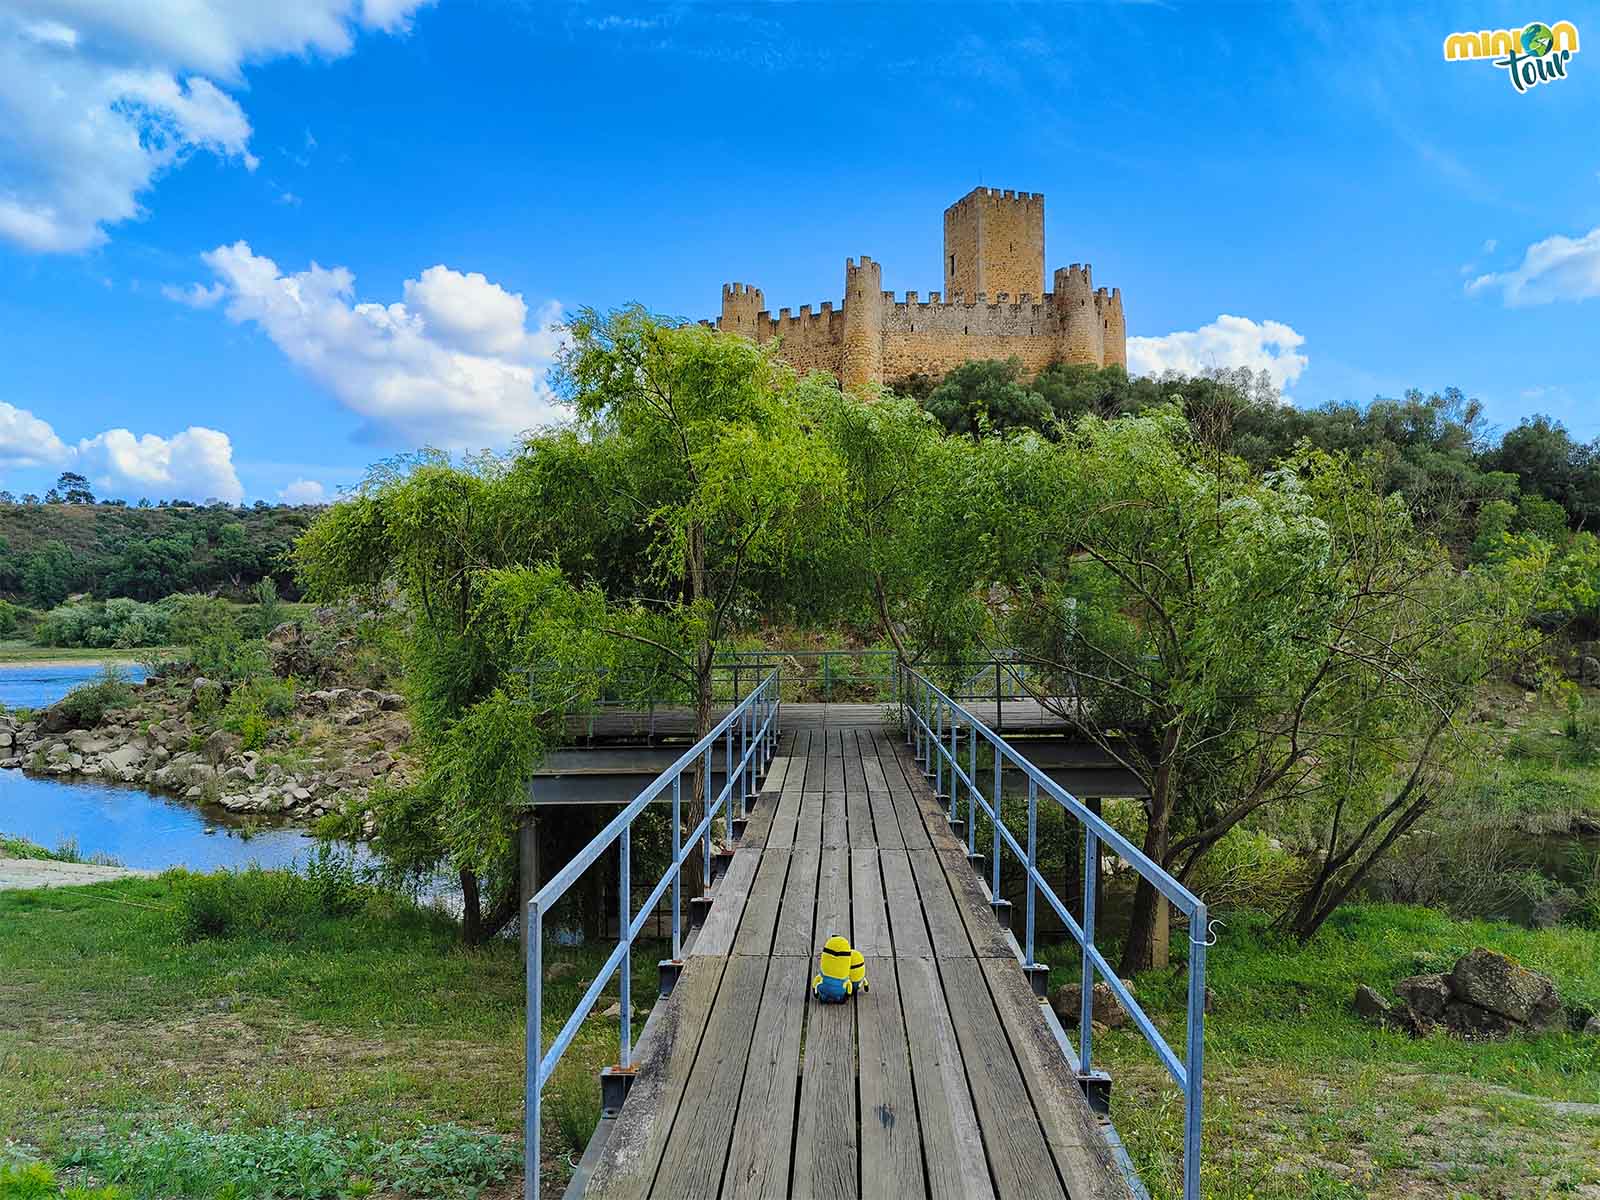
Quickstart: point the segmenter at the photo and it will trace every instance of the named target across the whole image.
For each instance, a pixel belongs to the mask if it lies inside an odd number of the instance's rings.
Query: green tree
[[[22,572],[22,584],[25,594],[39,607],[48,608],[57,605],[69,595],[77,585],[81,574],[81,565],[63,541],[52,540],[43,544],[29,556]]]
[[[928,396],[924,406],[952,433],[975,435],[985,429],[1000,431],[1016,428],[1046,429],[1055,415],[1042,395],[1021,382],[1022,365],[1019,359],[981,360],[964,363],[949,372]]]
[[[96,500],[86,477],[76,472],[66,471],[59,476],[55,490],[59,492],[66,503],[73,504],[93,504]]]

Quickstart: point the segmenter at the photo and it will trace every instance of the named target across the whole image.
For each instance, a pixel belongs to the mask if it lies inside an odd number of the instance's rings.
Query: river
[[[0,770],[0,831],[52,849],[71,842],[85,859],[103,855],[131,868],[163,869],[179,865],[198,871],[255,864],[267,867],[287,866],[304,860],[315,844],[299,827],[235,819],[218,808],[205,808],[135,788],[92,781],[34,777],[17,770]],[[0,702],[11,708],[39,708],[54,702],[72,688],[99,676],[100,666],[66,663],[43,666],[0,667]],[[142,679],[143,669],[131,664],[122,668],[131,679]]]

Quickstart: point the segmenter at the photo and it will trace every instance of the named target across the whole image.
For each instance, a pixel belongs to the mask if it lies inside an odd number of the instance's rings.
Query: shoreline
[[[99,668],[109,665],[123,666],[137,663],[140,651],[119,652],[115,651],[107,652],[97,652],[98,657],[61,657],[57,658],[39,657],[12,659],[0,657],[0,670],[11,669],[38,669],[67,666]],[[119,653],[122,657],[110,657]]]

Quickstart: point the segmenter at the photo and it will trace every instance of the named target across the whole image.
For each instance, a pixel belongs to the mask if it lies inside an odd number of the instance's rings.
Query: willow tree
[[[698,734],[711,728],[716,653],[735,621],[759,611],[761,598],[749,589],[753,573],[773,579],[827,538],[839,473],[825,443],[808,435],[817,414],[836,390],[826,376],[802,380],[764,349],[696,326],[675,326],[633,307],[606,315],[585,309],[571,324],[556,380],[573,413],[566,424],[530,435],[511,457],[479,456],[455,463],[432,451],[380,467],[353,498],[320,517],[297,547],[301,579],[314,598],[394,591],[407,626],[405,686],[425,765],[416,787],[380,794],[378,847],[386,856],[419,871],[447,861],[462,879],[468,941],[489,937],[515,914],[517,890],[516,806],[543,751],[564,735],[566,716],[590,708],[601,695],[657,699],[680,693],[692,702]]]
[[[1023,651],[1042,681],[1041,698],[1139,780],[1146,795],[1142,851],[1181,880],[1190,880],[1206,855],[1230,830],[1284,805],[1327,802],[1342,786],[1381,792],[1409,773],[1428,778],[1445,754],[1461,708],[1524,623],[1525,610],[1485,602],[1481,592],[1461,586],[1447,552],[1415,531],[1402,501],[1379,494],[1363,471],[1342,458],[1305,450],[1265,475],[1198,443],[1177,409],[1108,421],[1086,417],[1060,443],[1014,439],[993,456],[1006,475],[980,470],[948,523],[953,531],[970,523],[965,513],[1005,511],[1010,533],[994,543],[990,593],[998,634]],[[1169,915],[1158,891],[1139,882],[1121,969],[1133,972],[1166,963]]]

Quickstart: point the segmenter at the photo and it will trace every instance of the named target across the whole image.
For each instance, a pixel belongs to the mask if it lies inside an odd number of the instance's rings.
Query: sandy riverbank
[[[140,877],[153,877],[158,872],[113,866],[34,859],[0,857],[0,891],[7,890],[83,885],[111,880]]]

